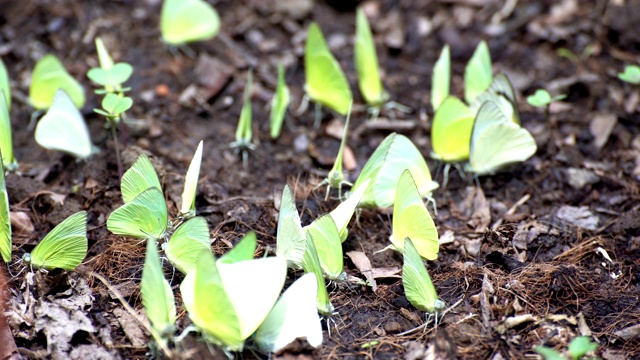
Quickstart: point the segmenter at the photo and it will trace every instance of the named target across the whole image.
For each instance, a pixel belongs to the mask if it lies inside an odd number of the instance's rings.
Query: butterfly
[[[468,169],[478,175],[485,175],[494,173],[506,165],[527,160],[536,152],[537,146],[532,136],[526,129],[515,123],[502,112],[497,104],[491,101],[486,101],[479,109],[474,122],[470,145],[470,153]]]
[[[356,70],[358,77],[360,91],[367,103],[373,107],[380,107],[389,99],[389,95],[384,89],[379,72],[379,66],[372,34],[367,18],[362,8],[358,8],[356,15],[356,34],[354,48],[354,61]]]
[[[440,106],[450,93],[450,82],[451,72],[450,65],[451,61],[450,58],[450,50],[448,45],[445,45],[433,68],[431,94],[431,102],[434,112],[437,112]]]
[[[73,270],[80,264],[86,255],[88,249],[87,230],[87,211],[81,211],[70,216],[51,230],[39,244],[35,247],[31,253],[25,253],[22,258],[25,263],[33,268],[51,270],[59,268],[65,270]]]
[[[464,80],[465,87],[464,92],[465,101],[469,104],[473,102],[475,98],[486,91],[489,87],[493,79],[492,66],[491,59],[488,47],[486,41],[481,41],[477,46],[471,58],[465,67]]]
[[[339,193],[339,198],[342,198],[342,184],[353,185],[344,179],[343,166],[343,154],[346,143],[351,112],[351,104],[347,115],[344,127],[343,134],[337,155],[332,168],[325,179],[316,186],[316,188],[327,185],[325,201],[328,199],[331,188],[338,189]]]
[[[169,283],[164,277],[155,239],[149,238],[147,242],[145,261],[142,273],[140,292],[144,309],[151,324],[152,334],[156,342],[166,344],[167,340],[173,333],[175,329],[175,323],[177,316],[174,295]]]
[[[182,223],[172,234],[168,242],[163,244],[163,249],[167,257],[171,264],[184,274],[188,274],[195,266],[202,253],[211,253],[210,238],[209,230],[206,219],[202,217],[194,217]]]
[[[202,159],[203,145],[203,141],[200,141],[186,174],[184,188],[181,199],[181,205],[180,212],[182,216],[186,218],[193,217],[195,214],[195,203],[198,181]]]
[[[197,263],[195,270],[189,273],[182,282],[180,289],[185,306],[194,325],[199,328],[206,339],[231,351],[240,351],[244,346],[245,340],[258,329],[270,312],[277,300],[283,287],[287,271],[286,260],[281,257],[270,257],[236,262],[227,264],[216,262],[213,254],[203,254]]]
[[[11,99],[12,101],[9,75],[5,65],[0,57],[0,92],[4,92],[8,109],[12,108],[11,107]]]
[[[434,222],[424,204],[410,170],[403,171],[397,184],[397,188],[393,211],[392,226],[392,234],[390,238],[393,247],[399,252],[403,253],[405,237],[411,238],[416,247],[419,254],[422,258],[429,260],[433,260],[437,258],[439,249],[438,236],[437,230]]]
[[[230,264],[253,259],[257,246],[257,238],[255,232],[251,231],[245,235],[236,245],[217,260],[217,263],[225,263]]]
[[[88,158],[99,150],[92,144],[88,128],[81,114],[67,93],[62,88],[55,92],[51,105],[44,116],[39,121],[35,130],[35,139],[38,144],[46,149],[62,151],[70,154],[80,159]]]
[[[402,276],[402,281],[406,296],[410,303],[419,310],[431,314],[436,314],[445,307],[445,303],[439,299],[436,290],[419,254],[410,238],[406,238],[404,242]]]
[[[0,90],[0,151],[4,165],[9,171],[13,171],[17,169],[18,165],[14,155],[10,117],[9,112],[9,106],[7,100],[6,94],[4,90]]]
[[[330,301],[321,265],[316,248],[312,233],[307,233],[306,242],[306,250],[304,254],[302,265],[305,272],[314,274],[317,282],[317,291],[316,306],[321,315],[328,317],[333,316],[334,308]]]
[[[284,257],[287,261],[288,267],[296,269],[301,267],[306,247],[306,238],[302,227],[300,218],[296,208],[295,200],[293,192],[289,186],[286,184],[283,190],[277,229],[276,242],[277,240],[276,255]]]
[[[342,244],[339,231],[333,219],[330,214],[326,214],[314,220],[311,224],[304,227],[305,232],[307,239],[313,239],[314,244],[323,274],[330,280],[346,281],[346,275],[344,268]]]
[[[242,151],[243,163],[245,169],[248,165],[248,150],[255,150],[256,146],[252,142],[253,135],[252,132],[252,115],[251,92],[253,72],[250,68],[248,75],[244,95],[244,101],[235,135],[236,140],[230,144],[231,147],[236,149],[236,151]]]
[[[277,87],[271,102],[270,125],[270,134],[272,139],[277,139],[280,135],[281,131],[287,109],[290,103],[290,92],[285,82],[284,68],[281,63],[278,66],[278,82]]]
[[[410,169],[422,197],[429,198],[434,190],[438,188],[438,183],[432,180],[430,171],[423,156],[410,139],[403,135],[392,133],[386,137],[373,153],[363,168],[351,191],[354,192],[364,185],[366,181],[370,181],[367,186],[358,207],[389,207],[393,205],[396,194],[396,186],[402,172],[406,169]]]
[[[40,59],[37,63],[33,71],[29,95],[31,105],[38,110],[45,110],[49,108],[55,100],[55,95],[61,88],[67,94],[76,108],[83,108],[85,101],[84,88],[68,73],[60,61],[55,55],[49,54]]]
[[[3,162],[0,156],[0,255],[6,264],[11,261],[12,243],[12,232],[10,218],[10,212],[8,195],[6,187]]]
[[[309,25],[305,49],[305,67],[306,79],[304,87],[305,91],[310,98],[319,105],[328,107],[343,116],[347,114],[352,100],[352,94],[347,79],[338,62],[331,53],[322,33],[317,23],[313,22]],[[319,124],[319,117],[316,117],[316,124]]]
[[[316,305],[318,286],[314,273],[307,273],[295,281],[280,297],[267,317],[256,331],[254,339],[259,348],[268,352],[277,352],[297,338],[305,338],[312,347],[317,347],[321,345],[323,339],[322,328]]]
[[[163,4],[160,17],[162,38],[164,42],[173,45],[179,45],[190,42],[202,41],[211,39],[218,33],[220,26],[220,19],[218,14],[214,8],[205,1],[201,0],[165,0]]]

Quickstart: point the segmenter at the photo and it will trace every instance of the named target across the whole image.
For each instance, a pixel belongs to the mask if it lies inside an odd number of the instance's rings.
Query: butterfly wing
[[[170,262],[180,271],[184,274],[188,274],[191,270],[195,268],[197,262],[203,253],[207,252],[211,253],[209,234],[209,230],[206,219],[200,217],[194,217],[181,224],[178,228],[172,235],[168,243],[165,248],[165,253]]]
[[[10,220],[10,211],[8,198],[8,194],[6,188],[4,173],[4,167],[0,156],[0,255],[6,264],[11,261],[12,243],[12,232]]]
[[[4,92],[6,99],[6,103],[9,110],[11,107],[11,91],[9,75],[4,62],[0,58],[0,92]]]
[[[479,110],[475,120],[471,139],[469,165],[472,171],[479,175],[492,174],[506,165],[527,160],[536,152],[537,146],[534,139],[527,130],[512,122],[499,108],[495,103],[488,101]]]
[[[286,260],[281,257],[268,257],[227,264],[221,263],[217,265],[226,291],[238,316],[241,334],[243,340],[252,335],[267,316],[277,300],[284,285],[287,271]]]
[[[330,214],[336,225],[339,231],[340,236],[342,243],[346,240],[348,233],[347,227],[359,203],[363,196],[365,191],[368,187],[370,181],[368,178],[364,183],[351,193],[349,197],[330,212]]]
[[[336,280],[343,276],[344,268],[342,245],[339,232],[334,221],[329,214],[325,214],[304,228],[309,237],[313,239],[323,273],[331,280]]]
[[[9,105],[7,100],[5,91],[0,88],[0,152],[2,156],[2,161],[8,170],[13,170],[17,169],[17,162],[14,156],[13,147],[11,125],[9,111]]]
[[[379,72],[379,68],[375,46],[369,23],[363,10],[358,7],[356,18],[356,35],[354,47],[354,58],[355,66],[358,76],[360,90],[365,100],[370,106],[377,107],[381,106],[386,101],[388,97],[384,90]]]
[[[141,289],[140,289],[143,307],[152,326],[154,339],[159,342],[165,342],[165,334],[172,333],[176,317],[176,310],[173,292],[169,283],[164,277],[155,239],[149,238],[147,241],[147,247],[145,261],[141,281]]]
[[[166,204],[161,190],[155,187],[151,187],[143,192],[131,201],[123,205],[111,213],[107,221],[107,226],[108,230],[115,234],[139,238],[143,238],[152,237],[156,239],[161,238],[165,233],[168,222],[168,218]]]
[[[365,191],[358,205],[360,207],[377,207],[374,189],[378,174],[383,165],[389,151],[389,149],[394,140],[397,135],[396,133],[392,133],[385,138],[376,149],[367,161],[353,186],[350,193],[354,193],[364,186]]]
[[[173,45],[178,45],[186,43],[211,39],[218,33],[220,25],[220,19],[216,10],[206,2],[201,0],[165,0],[161,12],[161,31],[163,39],[166,43]]]
[[[277,139],[280,135],[286,111],[290,103],[290,91],[285,82],[284,68],[281,63],[278,66],[278,81],[277,88],[271,103],[270,124],[270,129],[271,139]]]
[[[450,50],[448,45],[445,45],[441,52],[441,53],[433,68],[431,95],[431,103],[433,109],[436,113],[443,101],[449,96],[450,90],[451,64],[450,66]]]
[[[315,348],[321,345],[323,339],[322,328],[316,305],[318,285],[313,273],[307,273],[294,282],[283,294],[277,302],[267,317],[257,330],[255,336],[256,343],[264,352],[277,352],[297,338],[306,338],[308,343]]]
[[[244,236],[234,247],[217,260],[218,263],[226,263],[228,264],[253,259],[255,251],[257,247],[257,240],[255,232],[251,231]]]
[[[469,107],[456,97],[452,96],[448,96],[441,104],[434,116],[431,132],[431,136],[433,152],[433,157],[446,162],[455,162],[467,160],[469,156],[469,144],[473,127],[474,113]]]
[[[121,182],[121,193],[125,204],[129,202],[146,190],[153,187],[161,189],[161,185],[156,172],[150,160],[146,154],[140,154],[132,166],[123,175]]]
[[[66,152],[73,155],[78,158],[86,158],[93,154],[94,148],[92,144],[87,126],[82,116],[67,93],[62,88],[55,92],[51,106],[45,115],[41,118],[36,127],[35,132],[35,139],[38,144],[47,149]]]
[[[310,26],[308,31],[305,52],[305,70],[306,74],[305,91],[313,101],[317,102],[333,110],[342,115],[347,114],[352,101],[352,94],[347,80],[339,64],[330,51],[318,25],[314,22]]]
[[[72,215],[59,224],[50,232],[45,237],[35,248],[31,253],[31,263],[34,268],[42,268],[50,270],[58,268],[65,270],[73,270],[80,264],[86,255],[88,247],[88,243],[86,234],[87,230],[87,211],[81,211]]]
[[[49,54],[40,59],[34,69],[30,89],[30,101],[32,106],[39,110],[45,110],[49,108],[54,100],[55,94],[59,89],[63,89],[68,95],[76,108],[82,108],[85,102],[84,88],[68,73],[58,58],[53,55]]]
[[[181,199],[181,214],[188,214],[190,217],[195,215],[195,200],[197,191],[197,187],[200,170],[202,159],[203,145],[203,141],[200,141],[185,177],[185,184]]]
[[[492,81],[492,68],[491,59],[488,47],[486,41],[481,41],[476,48],[465,69],[464,79],[465,87],[464,91],[466,104],[471,104],[477,96],[486,91],[489,87]]]
[[[402,281],[406,296],[410,303],[419,310],[431,313],[436,313],[444,307],[444,303],[438,297],[435,288],[418,252],[409,238],[404,239],[405,246],[403,253]]]
[[[516,94],[511,83],[504,73],[500,73],[493,80],[488,90],[476,97],[470,107],[473,112],[476,113],[484,102],[489,101],[493,101],[500,109],[504,114],[516,124],[520,125],[520,116],[517,104]]]
[[[408,237],[412,239],[421,257],[430,260],[436,259],[439,251],[438,236],[436,227],[420,196],[410,171],[405,170],[402,174],[397,185],[396,197],[394,205],[392,224],[392,232],[391,241],[394,246],[399,252],[403,252],[404,244],[404,239]]]
[[[329,317],[333,315],[334,308],[330,301],[318,255],[313,239],[309,232],[307,232],[306,244],[306,249],[303,260],[303,268],[306,273],[312,273],[315,275],[317,284],[317,294],[316,305],[319,312],[324,316]]]
[[[276,254],[287,259],[288,266],[294,268],[300,268],[306,247],[306,237],[301,225],[301,221],[297,211],[293,192],[289,186],[286,184],[283,190],[277,229],[277,245]]]

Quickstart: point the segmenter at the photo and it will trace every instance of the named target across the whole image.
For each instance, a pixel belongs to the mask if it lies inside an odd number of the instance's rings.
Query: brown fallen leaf
[[[594,143],[595,147],[599,150],[605,145],[609,138],[614,128],[617,123],[617,116],[612,113],[600,113],[595,115],[593,119],[591,120],[589,128],[591,133],[594,138]]]
[[[23,212],[10,212],[10,220],[12,229],[15,233],[22,234],[32,234],[35,230],[30,217],[27,213]]]
[[[374,277],[373,272],[372,266],[370,260],[364,252],[356,251],[351,251],[346,253],[346,254],[351,260],[362,275],[364,275],[368,282],[371,286],[373,291],[376,292],[377,288],[377,284]]]
[[[467,223],[468,225],[474,228],[476,232],[484,232],[487,228],[491,221],[491,214],[489,206],[482,189],[479,187],[475,189],[475,195],[473,199],[473,215],[472,213],[471,218]]]

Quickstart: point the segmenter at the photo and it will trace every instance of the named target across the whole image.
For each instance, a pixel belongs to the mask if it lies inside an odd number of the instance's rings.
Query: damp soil
[[[121,203],[114,144],[103,120],[91,112],[100,102],[85,74],[97,61],[93,39],[100,35],[116,61],[127,61],[136,69],[128,85],[135,104],[128,115],[136,121],[119,136],[126,169],[141,152],[150,155],[162,180],[171,215],[176,213],[184,175],[199,140],[205,141],[196,208],[209,221],[215,254],[222,254],[250,230],[257,232],[259,243],[257,257],[274,248],[278,212],[274,203],[286,183],[292,186],[305,224],[335,207],[337,200],[324,201],[324,188],[315,189],[330,167],[340,141],[326,131],[334,116],[326,111],[320,129],[313,129],[313,108],[298,112],[304,93],[303,50],[306,26],[317,20],[350,81],[356,101],[347,145],[353,156],[347,177],[353,182],[369,156],[386,135],[396,130],[412,139],[429,160],[431,112],[429,97],[432,67],[444,43],[452,46],[452,91],[461,96],[464,66],[480,39],[488,40],[495,71],[506,72],[519,94],[522,123],[534,135],[539,149],[531,159],[492,176],[477,178],[451,170],[448,185],[434,192],[438,213],[434,218],[443,242],[438,259],[427,264],[438,294],[451,308],[438,322],[421,329],[425,317],[407,302],[398,276],[379,279],[376,292],[365,286],[330,286],[330,297],[339,314],[323,325],[325,338],[321,348],[309,352],[303,346],[284,352],[287,358],[473,359],[534,358],[533,346],[543,345],[563,351],[572,338],[585,334],[598,344],[597,356],[607,359],[640,358],[640,336],[633,326],[640,324],[640,127],[638,88],[617,80],[616,73],[640,60],[637,5],[610,1],[516,1],[513,10],[500,1],[367,1],[363,3],[372,22],[384,84],[392,99],[412,109],[408,115],[384,109],[377,122],[370,122],[357,89],[352,53],[356,1],[216,1],[215,6],[222,18],[221,34],[212,40],[193,44],[185,52],[162,44],[159,31],[160,0],[80,1],[23,0],[3,3],[0,15],[0,54],[11,76],[14,101],[11,116],[19,173],[6,177],[12,212],[22,216],[14,221],[14,256],[5,292],[7,304],[23,302],[28,272],[20,272],[19,258],[61,220],[80,209],[89,211],[89,254],[74,274],[52,272],[42,279],[48,291],[33,292],[35,298],[59,296],[70,288],[64,281],[85,279],[93,299],[85,308],[95,332],[80,331],[70,340],[67,354],[90,345],[110,356],[127,359],[144,358],[149,350],[144,333],[142,343],[131,334],[130,326],[140,327],[133,317],[122,317],[123,305],[104,284],[88,274],[92,271],[103,276],[136,310],[140,310],[139,282],[144,259],[145,243],[109,234],[104,222]],[[88,100],[83,112],[100,153],[83,161],[38,147],[29,124],[33,110],[28,104],[28,86],[34,63],[46,53],[55,53],[87,90]],[[401,256],[393,252],[373,253],[388,245],[390,223],[382,211],[364,210],[351,228],[343,251],[363,251],[376,268],[401,267]],[[231,147],[242,103],[242,95],[248,68],[254,68],[253,125],[257,150],[250,153],[247,169]],[[284,63],[293,101],[282,135],[276,141],[269,138],[268,109],[279,63]],[[8,316],[11,332],[22,356],[51,358],[52,346],[44,331]],[[550,119],[523,99],[540,87],[568,97],[550,109]],[[183,354],[192,358],[215,358],[223,355],[188,337]],[[443,183],[443,164],[428,160],[435,180]],[[190,324],[178,294],[179,331]],[[365,279],[348,257],[344,268],[350,276]],[[182,277],[174,275],[171,283],[176,289]],[[7,306],[8,313],[21,311],[15,305]],[[246,349],[243,358],[259,356]]]

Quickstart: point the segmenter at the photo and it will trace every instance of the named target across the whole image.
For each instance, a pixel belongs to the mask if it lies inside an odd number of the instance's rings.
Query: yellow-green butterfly
[[[217,261],[217,263],[225,263],[230,264],[253,259],[257,246],[257,238],[255,232],[250,231],[231,249],[221,257]]]
[[[66,152],[80,159],[85,159],[99,151],[92,143],[88,129],[83,117],[72,101],[68,94],[62,88],[56,91],[51,105],[44,116],[39,120],[35,130],[35,139],[38,144],[46,149]]]
[[[515,123],[502,112],[497,104],[491,101],[486,101],[480,108],[474,122],[470,145],[469,170],[478,175],[485,175],[494,173],[506,165],[527,160],[537,151],[536,143],[531,134],[524,128]]]
[[[198,260],[196,269],[187,275],[180,286],[184,304],[194,325],[199,328],[206,339],[231,351],[241,351],[245,341],[263,322],[275,304],[283,287],[287,272],[286,261],[283,257],[270,257],[230,263],[216,263],[212,254],[205,254]]]
[[[411,238],[420,256],[425,259],[432,260],[437,259],[439,248],[437,228],[424,204],[412,175],[409,170],[403,171],[397,184],[397,188],[393,211],[392,226],[392,234],[390,238],[392,245],[398,252],[402,253],[404,248],[404,239]]]
[[[344,270],[342,244],[339,231],[333,219],[330,214],[325,214],[315,220],[304,228],[307,239],[311,238],[313,240],[323,274],[330,280],[345,281],[347,276]]]
[[[302,267],[306,273],[312,273],[315,275],[318,289],[316,303],[317,308],[321,315],[327,317],[331,317],[334,313],[334,308],[330,301],[323,273],[317,251],[311,233],[307,232],[306,245],[306,250],[304,255]]]
[[[2,160],[7,170],[12,171],[17,169],[18,165],[14,155],[13,148],[11,125],[9,111],[9,106],[7,102],[4,89],[0,89],[0,152],[2,156]]]
[[[49,108],[54,100],[54,96],[59,89],[63,89],[73,101],[76,108],[82,108],[85,102],[84,88],[68,73],[60,61],[56,56],[49,54],[40,59],[36,65],[33,72],[30,89],[30,101],[32,106],[38,110],[45,110]]]
[[[25,263],[33,268],[51,270],[59,268],[65,270],[73,270],[80,264],[86,255],[88,247],[87,232],[87,211],[81,211],[70,216],[51,230],[39,244],[35,247],[31,253],[25,253],[22,258]]]
[[[12,232],[10,220],[10,212],[8,195],[6,187],[2,158],[0,156],[0,255],[6,264],[11,261],[12,243]]]
[[[358,187],[355,191],[351,193],[349,197],[329,213],[335,223],[340,235],[341,242],[345,241],[348,235],[348,231],[347,227],[352,217],[368,186],[370,180],[366,180],[362,185]]]
[[[156,172],[150,160],[146,154],[140,154],[132,166],[123,175],[121,181],[121,193],[125,204],[129,202],[146,190],[152,187],[161,189],[161,185]]]
[[[248,75],[244,93],[244,103],[241,112],[235,136],[236,140],[230,144],[231,147],[236,149],[236,151],[242,151],[243,163],[245,169],[248,165],[248,150],[255,150],[256,146],[252,142],[252,112],[251,93],[253,70],[249,69]]]
[[[393,205],[396,194],[396,186],[403,170],[409,169],[416,180],[420,195],[430,199],[432,191],[438,188],[438,183],[432,180],[430,171],[423,156],[411,140],[403,135],[392,133],[384,139],[368,160],[352,188],[352,192],[356,192],[368,179],[370,181],[358,207],[389,207]]]
[[[439,299],[434,286],[422,260],[411,239],[407,237],[404,241],[402,276],[402,281],[406,296],[410,303],[419,310],[431,314],[436,314],[445,307],[445,303]]]
[[[343,158],[344,148],[346,144],[351,111],[351,104],[347,115],[344,127],[343,134],[336,159],[332,168],[325,179],[316,186],[316,188],[327,185],[325,201],[329,198],[330,188],[338,189],[339,193],[339,199],[342,199],[342,184],[353,185],[344,179],[343,166]]]
[[[520,124],[520,116],[517,104],[516,94],[510,81],[506,75],[500,72],[494,79],[488,89],[483,93],[476,97],[470,107],[472,111],[476,114],[482,104],[487,101],[493,101],[507,117],[517,124]]]
[[[163,4],[160,17],[162,37],[165,43],[172,45],[179,45],[190,42],[202,41],[211,39],[218,33],[220,26],[220,19],[218,14],[214,8],[204,0],[165,0]]]
[[[457,162],[466,160],[469,156],[469,145],[475,112],[460,100],[453,96],[447,96],[439,106],[434,116],[431,132],[431,141],[433,150],[432,157],[445,162]]]
[[[271,102],[270,125],[270,134],[272,139],[279,138],[287,109],[290,103],[290,92],[285,82],[285,76],[283,64],[278,64],[278,82],[277,87]]]
[[[305,338],[312,347],[317,347],[321,345],[323,339],[322,328],[316,305],[318,286],[314,273],[307,273],[297,280],[284,292],[267,317],[257,330],[254,339],[260,349],[267,352],[277,352],[297,338]]]
[[[163,244],[163,248],[168,259],[176,268],[184,274],[187,274],[194,269],[198,260],[203,253],[211,253],[209,230],[206,220],[202,217],[194,217],[184,222],[176,229],[167,243]]]
[[[450,79],[451,75],[450,54],[450,50],[448,45],[445,45],[441,52],[441,53],[433,68],[432,78],[431,99],[432,107],[435,113],[450,93]]]
[[[141,291],[142,303],[148,318],[151,324],[152,335],[156,342],[166,344],[167,340],[173,333],[175,329],[176,311],[174,295],[169,283],[164,277],[155,239],[149,238],[147,242],[146,256],[141,281]]]
[[[465,68],[464,80],[465,86],[464,93],[466,104],[471,104],[477,96],[485,92],[489,87],[493,79],[491,59],[488,47],[486,41],[481,41],[477,46],[471,58]]]
[[[114,234],[139,238],[146,238],[151,237],[157,239],[162,238],[165,234],[168,223],[168,217],[166,203],[162,191],[156,187],[151,187],[141,193],[132,200],[124,204],[112,212],[107,221],[107,229]]]
[[[10,82],[8,74],[8,72],[4,63],[0,57],[0,92],[4,92],[8,109],[12,108],[11,107],[11,93]]]
[[[358,8],[356,16],[356,33],[354,49],[354,60],[355,66],[358,76],[360,91],[366,101],[370,106],[379,108],[389,99],[389,95],[384,89],[379,72],[379,66],[374,42],[368,20],[362,8]]]
[[[352,99],[352,94],[347,79],[338,62],[331,53],[322,33],[317,23],[312,22],[308,30],[305,51],[305,65],[306,79],[304,87],[306,94],[316,103],[327,107],[344,116],[348,112]],[[316,118],[316,124],[319,125],[319,115]]]
[[[203,145],[203,141],[200,141],[186,174],[184,188],[181,199],[181,208],[180,212],[183,217],[187,218],[195,216],[196,213],[195,208],[195,203],[198,181],[202,159]]]
[[[289,268],[298,269],[302,266],[302,262],[306,247],[306,237],[302,227],[300,218],[296,208],[295,199],[293,192],[289,186],[285,185],[282,195],[277,230],[277,242],[276,255],[286,258]]]

